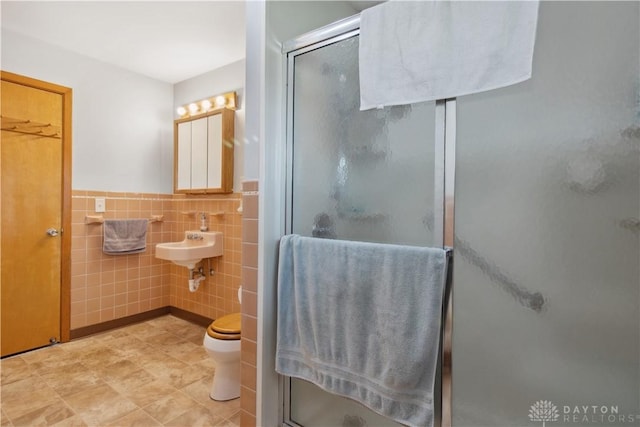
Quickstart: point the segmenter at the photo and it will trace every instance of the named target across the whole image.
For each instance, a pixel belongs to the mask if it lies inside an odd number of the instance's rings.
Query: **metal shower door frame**
[[[434,221],[434,246],[450,248],[454,248],[454,203],[456,116],[456,100],[454,99],[437,100],[435,108]],[[293,194],[293,139],[294,119],[293,114],[295,57],[359,35],[360,31],[360,15],[358,14],[305,34],[283,44],[282,49],[286,88],[286,147],[285,210],[284,229],[286,234],[292,234]],[[435,427],[452,427],[452,325],[453,321],[452,292],[452,264],[450,264],[449,279],[443,305],[443,318],[441,338],[440,370],[441,374],[440,425]],[[303,427],[291,420],[291,377],[280,375],[281,423],[282,427]]]

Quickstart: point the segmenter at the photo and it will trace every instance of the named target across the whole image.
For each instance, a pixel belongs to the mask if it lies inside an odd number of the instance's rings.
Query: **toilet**
[[[204,336],[203,344],[207,353],[213,358],[216,366],[212,386],[210,393],[210,398],[217,401],[224,401],[234,399],[240,397],[241,335],[241,313],[234,313],[219,318],[210,324]],[[239,289],[238,296],[240,296],[241,290]]]

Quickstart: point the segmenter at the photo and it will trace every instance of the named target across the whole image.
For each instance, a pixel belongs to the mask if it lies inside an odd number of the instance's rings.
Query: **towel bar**
[[[101,215],[86,215],[85,218],[85,224],[100,224],[104,223],[104,217]],[[148,219],[150,223],[157,222],[163,222],[163,215],[150,215],[152,216]]]

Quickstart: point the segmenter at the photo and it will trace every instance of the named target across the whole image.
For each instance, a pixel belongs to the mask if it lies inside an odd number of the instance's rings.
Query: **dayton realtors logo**
[[[535,421],[542,422],[542,426],[545,427],[546,426],[546,422],[557,421],[559,415],[557,407],[550,401],[541,400],[532,405],[529,411],[529,417],[531,421]]]
[[[536,402],[530,407],[529,414],[530,421],[542,422],[542,426],[546,427],[546,423],[559,421],[563,423],[571,423],[583,426],[591,423],[604,424],[625,424],[627,423],[635,425],[640,419],[640,415],[620,413],[620,408],[616,405],[576,405],[572,406],[566,405],[561,406],[562,414],[556,405],[547,400],[541,400]]]

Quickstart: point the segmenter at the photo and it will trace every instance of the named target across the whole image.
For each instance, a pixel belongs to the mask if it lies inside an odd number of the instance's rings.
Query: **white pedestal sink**
[[[223,232],[186,231],[184,240],[177,242],[173,242],[161,243],[156,245],[156,258],[169,260],[178,265],[186,267],[190,269],[194,269],[196,264],[204,258],[214,257],[223,255]]]

